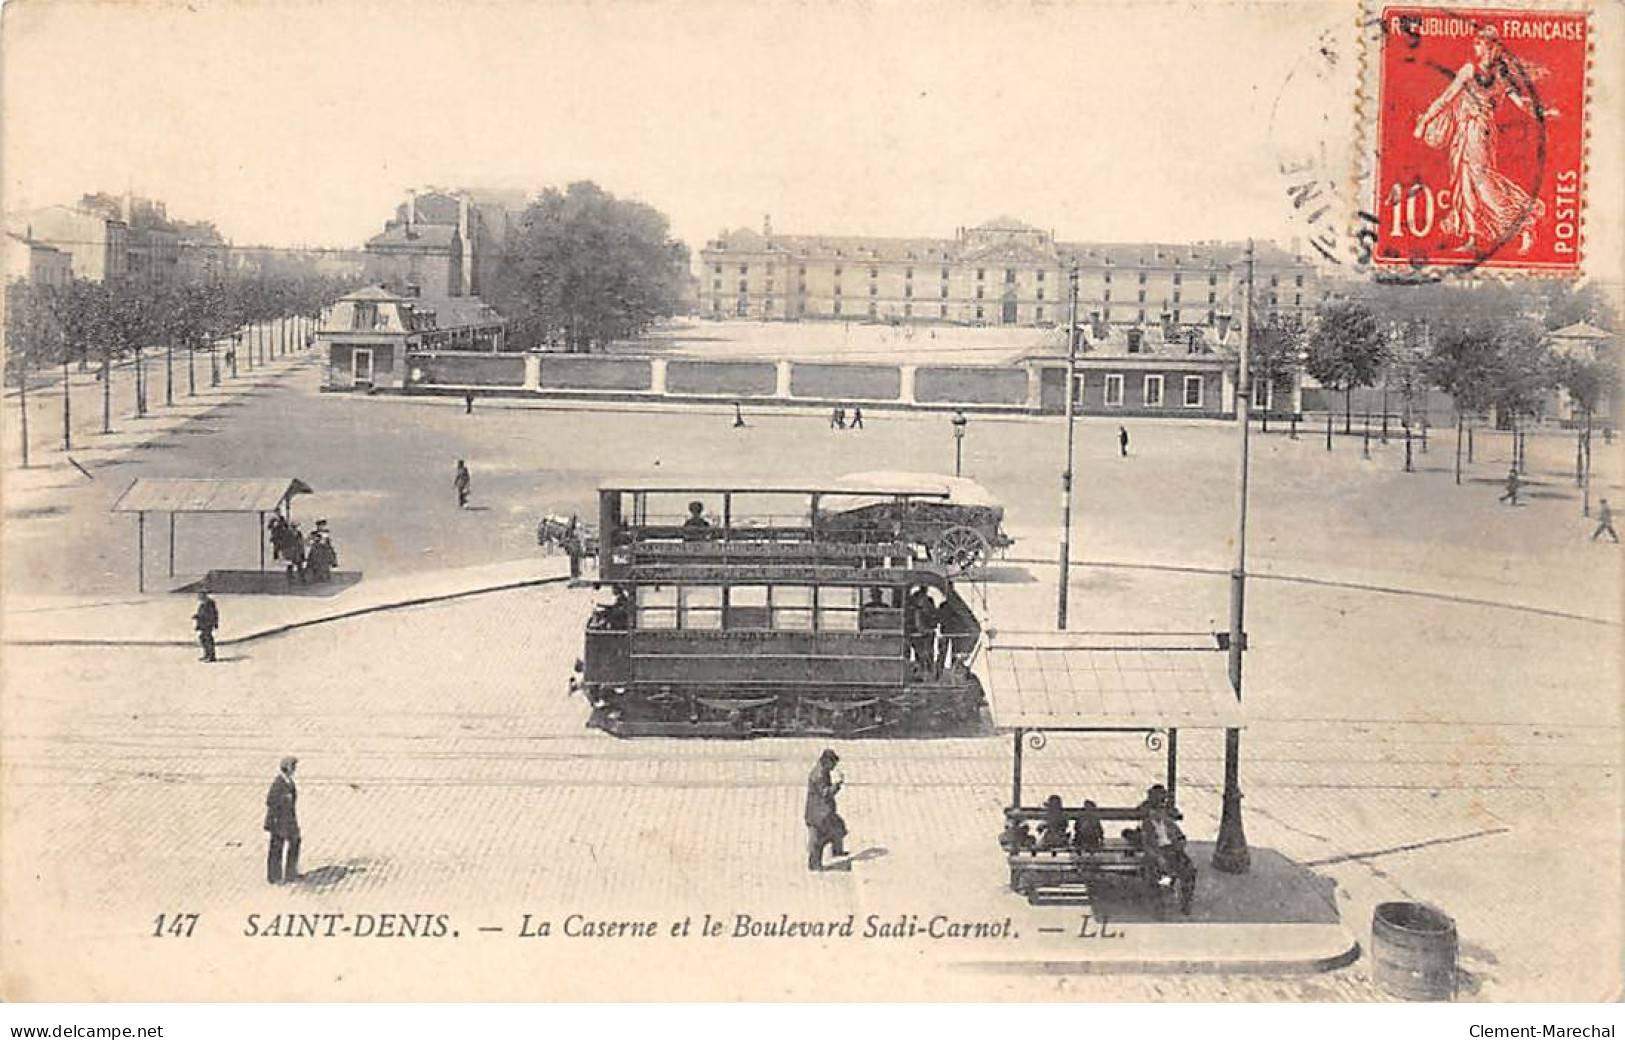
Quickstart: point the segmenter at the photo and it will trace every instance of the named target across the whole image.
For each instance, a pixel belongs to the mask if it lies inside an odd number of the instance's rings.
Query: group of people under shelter
[[[1132,848],[1141,848],[1158,883],[1173,883],[1177,889],[1182,913],[1189,915],[1194,894],[1197,871],[1186,850],[1186,838],[1177,821],[1183,818],[1162,784],[1153,784],[1136,810],[1139,826],[1124,828],[1120,838]],[[1068,814],[1060,796],[1052,793],[1043,804],[1043,815],[1036,837],[1028,823],[1016,816],[1009,817],[999,843],[1009,852],[1070,850],[1082,853],[1099,852],[1107,843],[1096,803],[1087,799],[1075,814]]]
[[[290,521],[280,513],[275,513],[266,524],[273,551],[273,558],[284,561],[288,583],[328,582],[338,564],[338,556],[325,519],[317,520],[314,530],[307,536],[301,531],[297,522]]]

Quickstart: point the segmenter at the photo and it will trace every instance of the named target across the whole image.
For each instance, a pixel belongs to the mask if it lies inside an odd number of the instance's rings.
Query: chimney
[[[405,209],[406,217],[406,232],[409,237],[416,234],[416,200],[417,194],[415,189],[408,189]]]
[[[762,233],[764,238],[772,238],[772,232],[771,217],[769,213],[763,217]]]
[[[1108,338],[1109,333],[1108,324],[1104,319],[1100,311],[1093,311],[1091,314],[1091,323],[1093,327],[1093,334],[1095,339],[1099,341],[1103,341]]]
[[[1174,337],[1174,328],[1172,316],[1168,311],[1164,310],[1160,316],[1161,329],[1164,342],[1172,342]]]
[[[470,202],[467,193],[459,194],[458,229],[461,246],[461,295],[470,296],[474,294],[473,278],[474,270],[474,246],[470,232]]]

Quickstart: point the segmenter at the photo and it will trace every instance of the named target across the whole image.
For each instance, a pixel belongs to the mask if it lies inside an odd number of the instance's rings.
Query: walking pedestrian
[[[1619,537],[1613,526],[1613,517],[1611,507],[1607,499],[1603,497],[1600,501],[1598,520],[1598,525],[1591,537],[1592,542],[1596,540],[1600,535],[1606,531],[1614,543],[1619,543]]]
[[[470,415],[473,413],[474,395],[471,390],[467,390],[464,395],[465,411],[465,415]]]
[[[823,853],[825,846],[831,846],[834,857],[846,857],[845,842],[847,827],[837,810],[836,798],[844,783],[832,773],[839,761],[838,755],[831,749],[824,749],[809,776],[804,818],[808,830],[807,847],[807,867],[812,871],[824,870]]]
[[[266,811],[263,829],[268,833],[267,880],[271,885],[295,881],[299,879],[298,865],[301,837],[297,816],[297,792],[294,775],[298,760],[293,756],[286,756],[281,760],[278,772],[271,782],[266,797]]]
[[[1127,457],[1130,437],[1125,427],[1120,425],[1118,433],[1118,439],[1121,457]]]
[[[220,623],[218,607],[205,588],[198,591],[198,604],[193,616],[194,625],[202,651],[201,662],[216,662],[216,654],[214,634]]]
[[[1521,479],[1518,474],[1515,463],[1509,469],[1505,482],[1505,490],[1498,500],[1500,502],[1508,502],[1513,506],[1518,506],[1518,496],[1522,483]]]
[[[845,429],[846,425],[844,407],[837,406],[832,410],[831,423],[831,428],[840,429]]]
[[[466,507],[470,496],[471,488],[471,477],[464,460],[459,459],[456,464],[456,471],[454,477],[454,487],[456,491],[459,509]]]
[[[863,429],[863,415],[861,407],[854,406],[853,412],[850,424],[850,429]]]
[[[743,417],[741,407],[739,402],[735,402],[735,417],[733,425],[734,428],[744,428],[747,424]]]

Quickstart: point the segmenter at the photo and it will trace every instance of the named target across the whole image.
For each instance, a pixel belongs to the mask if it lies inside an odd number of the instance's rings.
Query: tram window
[[[729,629],[766,629],[769,625],[768,590],[767,586],[731,586],[728,591],[727,608],[725,612],[725,627]]]
[[[822,631],[837,631],[844,632],[857,631],[859,627],[860,590],[856,588],[834,587],[826,586],[818,589],[818,628]]]
[[[775,629],[803,631],[811,630],[813,626],[812,588],[804,586],[775,586],[771,588],[770,599],[772,623],[771,627]]]
[[[680,592],[680,629],[716,630],[722,628],[722,588],[713,586],[684,587]]]
[[[637,591],[637,628],[642,629],[670,630],[677,628],[678,589],[673,586],[646,586]]]

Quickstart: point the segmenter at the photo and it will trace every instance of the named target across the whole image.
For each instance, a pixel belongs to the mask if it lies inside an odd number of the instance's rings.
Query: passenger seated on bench
[[[1143,846],[1152,868],[1161,875],[1172,878],[1177,886],[1182,914],[1189,915],[1196,881],[1196,869],[1186,852],[1186,839],[1175,820],[1178,815],[1177,810],[1168,803],[1166,789],[1160,784],[1151,786],[1141,807],[1143,815],[1141,831]]]
[[[704,504],[699,501],[691,501],[688,506],[689,515],[683,524],[683,537],[687,540],[705,540],[711,537],[711,524],[704,516]]]
[[[1040,826],[1039,847],[1046,850],[1066,848],[1069,844],[1068,823],[1060,796],[1053,794],[1044,802],[1044,817]]]
[[[1103,827],[1096,811],[1098,807],[1092,800],[1084,800],[1082,811],[1075,823],[1074,847],[1087,852],[1098,851],[1104,843]]]
[[[1007,821],[1006,827],[998,841],[1008,854],[1018,851],[1029,851],[1036,848],[1036,843],[1028,823],[1011,816]]]

